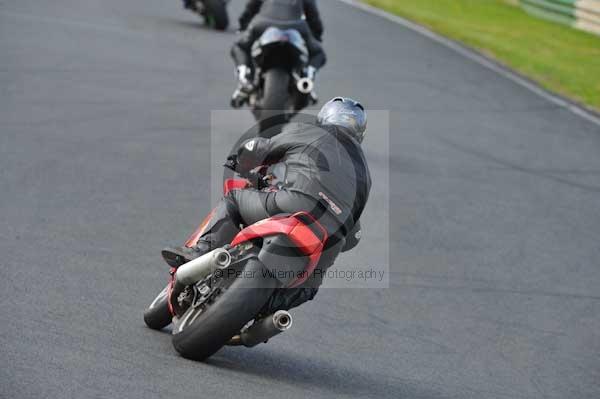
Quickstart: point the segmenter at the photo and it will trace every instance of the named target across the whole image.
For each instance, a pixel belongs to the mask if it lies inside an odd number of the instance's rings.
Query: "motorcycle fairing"
[[[217,208],[214,208],[205,218],[195,231],[189,236],[184,245],[189,248],[193,247],[197,244],[199,239],[204,233],[209,225],[211,220],[217,211]]]
[[[238,233],[231,243],[232,247],[254,239],[271,237],[267,249],[264,243],[259,259],[274,261],[274,259],[285,259],[285,263],[265,265],[269,268],[285,267],[294,271],[297,278],[285,281],[285,286],[294,287],[300,285],[311,275],[318,263],[328,237],[325,229],[307,212],[299,212],[292,215],[280,215],[265,219],[247,227]],[[292,249],[299,252],[303,257],[294,256],[292,250],[285,256],[278,256],[273,249],[275,247]],[[292,245],[286,245],[287,239]]]
[[[250,184],[248,180],[247,179],[229,178],[231,179],[226,179],[223,184],[223,193],[225,196],[229,194],[230,191],[238,189],[242,189],[247,188]]]

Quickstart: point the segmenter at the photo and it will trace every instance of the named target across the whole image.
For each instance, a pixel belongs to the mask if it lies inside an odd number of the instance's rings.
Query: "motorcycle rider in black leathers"
[[[270,165],[273,170],[279,170],[277,191],[263,191],[253,188],[231,191],[220,201],[196,247],[169,247],[162,250],[163,257],[170,266],[175,268],[211,250],[228,244],[239,231],[239,225],[249,225],[272,216],[283,213],[309,212],[327,231],[329,238],[313,277],[297,288],[278,290],[267,306],[270,312],[282,309],[287,310],[313,298],[320,286],[324,270],[331,266],[340,252],[356,245],[360,234],[359,220],[368,198],[371,184],[370,173],[360,144],[364,138],[366,127],[366,114],[361,104],[349,98],[336,97],[323,106],[317,117],[317,124],[290,125],[282,133],[271,138],[253,138],[242,143],[229,157],[230,166],[243,176],[247,176],[252,169],[262,165]]]
[[[314,0],[251,0],[248,4],[246,10],[240,18],[240,28],[245,28],[232,47],[231,54],[236,65],[236,69],[239,85],[232,97],[231,106],[240,107],[248,99],[249,93],[253,90],[252,83],[252,74],[251,49],[252,45],[264,32],[268,28],[272,26],[282,29],[295,29],[300,33],[306,43],[309,54],[308,66],[305,74],[309,79],[314,80],[316,71],[326,63],[326,56],[320,43],[323,30],[319,15]],[[301,18],[306,13],[306,21]]]
[[[323,26],[317,6],[316,0],[299,0],[302,4],[305,19],[310,29],[313,36],[320,42],[322,41],[323,30]],[[264,2],[264,0],[249,0],[246,5],[245,9],[239,18],[239,28],[241,32],[247,29],[248,25],[254,16],[259,13]]]

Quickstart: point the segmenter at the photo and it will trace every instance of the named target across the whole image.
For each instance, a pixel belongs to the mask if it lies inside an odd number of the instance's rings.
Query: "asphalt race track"
[[[0,389],[1,398],[333,398],[600,398],[600,127],[558,106],[449,49],[399,25],[333,0],[321,1],[329,63],[317,78],[319,96],[350,95],[358,98],[370,109],[391,111],[391,138],[371,129],[365,143],[374,177],[390,172],[390,232],[382,231],[376,222],[385,193],[375,189],[365,216],[364,239],[354,257],[378,261],[380,240],[389,235],[390,287],[386,289],[323,289],[315,300],[295,311],[292,331],[253,349],[227,347],[204,364],[181,359],[173,350],[168,333],[151,331],[143,323],[142,312],[167,278],[158,253],[164,244],[182,242],[210,208],[208,186],[210,167],[221,162],[228,149],[223,143],[211,155],[210,110],[226,109],[234,83],[228,51],[235,32],[210,32],[175,0],[52,0],[4,0],[0,2],[0,262],[1,266]],[[238,17],[242,1],[232,0],[231,19]],[[240,132],[227,132],[223,142],[232,142]],[[389,161],[380,155],[383,149],[390,152]]]

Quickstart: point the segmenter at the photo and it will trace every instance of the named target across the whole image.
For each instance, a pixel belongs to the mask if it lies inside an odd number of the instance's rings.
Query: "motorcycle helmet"
[[[367,116],[364,107],[357,101],[353,99],[345,97],[335,97],[324,105],[321,109],[317,117],[317,123],[322,126],[331,125],[341,127],[355,139],[360,143],[363,141],[365,135],[367,123]]]

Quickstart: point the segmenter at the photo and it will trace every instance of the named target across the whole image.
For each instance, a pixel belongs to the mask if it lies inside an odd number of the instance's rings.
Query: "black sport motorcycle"
[[[192,0],[185,6],[191,11],[203,17],[208,26],[217,30],[226,30],[229,24],[229,20],[226,7],[229,0]]]
[[[285,122],[298,112],[309,105],[315,104],[318,100],[314,92],[314,68],[308,66],[309,54],[306,43],[299,32],[294,29],[283,30],[276,27],[269,27],[252,46],[251,53],[254,71],[251,89],[246,101],[251,108],[256,120],[262,121],[278,117]],[[235,103],[236,94],[231,104],[237,108],[244,103]]]

